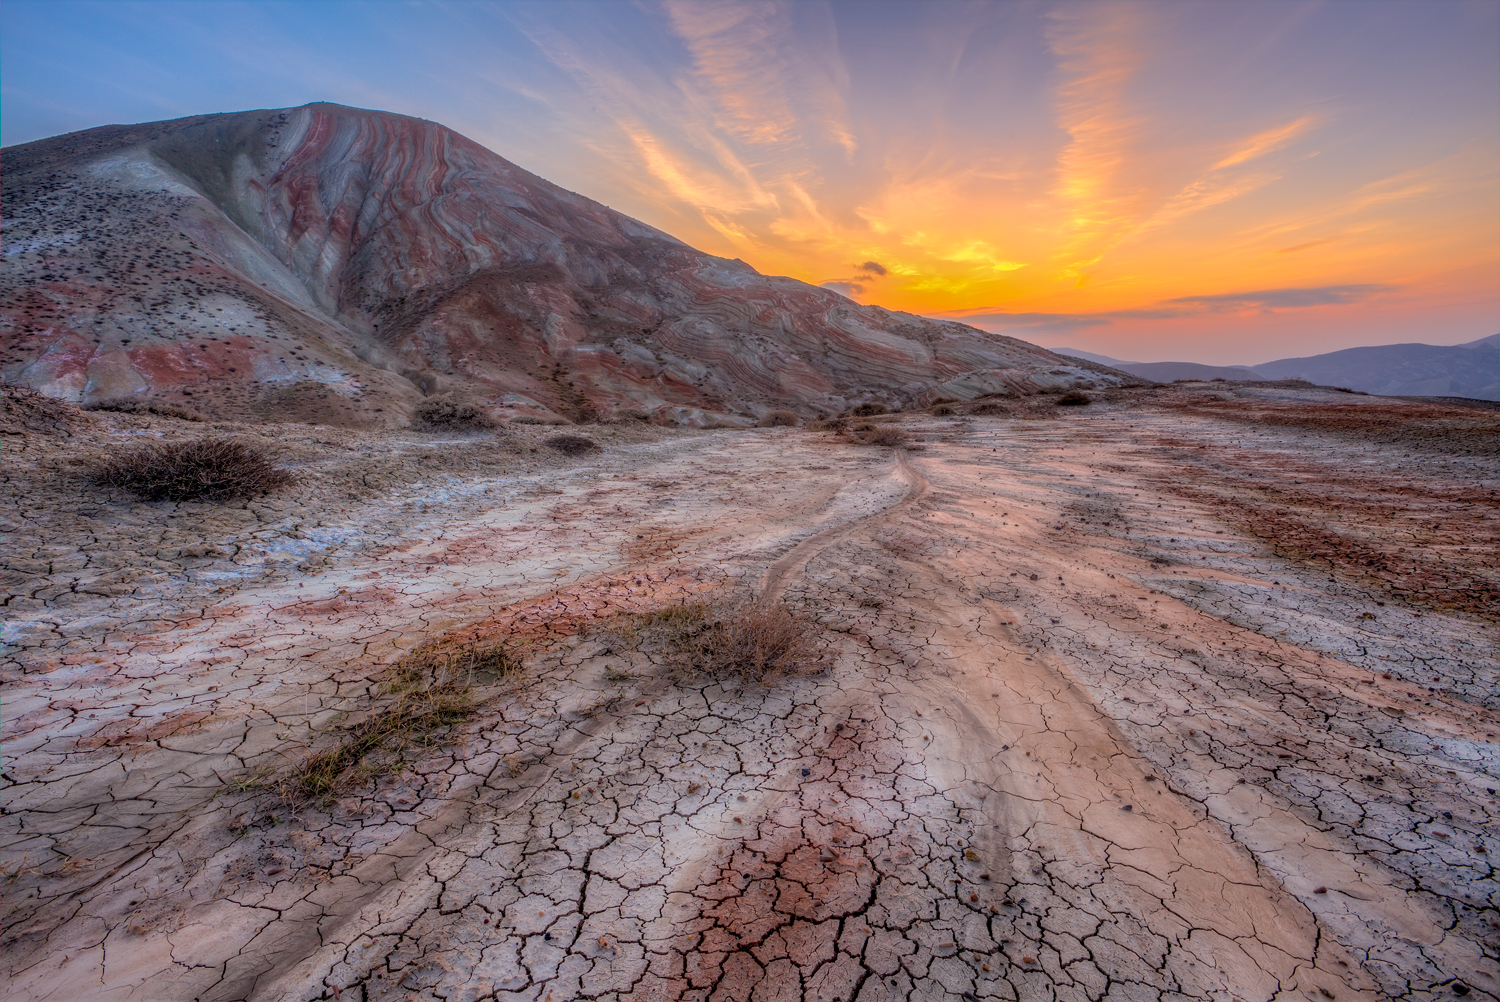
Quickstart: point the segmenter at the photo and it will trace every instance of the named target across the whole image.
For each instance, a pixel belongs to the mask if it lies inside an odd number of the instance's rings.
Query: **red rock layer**
[[[635,412],[686,424],[752,421],[773,407],[815,414],[869,399],[900,405],[1120,381],[1123,375],[972,328],[857,304],[835,293],[700,252],[644,224],[534,176],[441,125],[395,115],[320,104],[291,110],[207,116],[139,126],[102,128],[8,149],[4,174],[4,260],[0,267],[0,372],[5,380],[87,405],[118,398],[189,405],[209,416],[401,425],[424,396],[455,394],[499,413],[585,418]]]

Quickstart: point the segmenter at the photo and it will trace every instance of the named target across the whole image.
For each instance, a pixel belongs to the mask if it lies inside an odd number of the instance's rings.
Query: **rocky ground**
[[[1288,387],[1203,385],[1119,391],[1086,407],[1061,408],[1045,397],[976,414],[892,416],[920,449],[869,448],[823,430],[670,431],[637,424],[584,428],[604,449],[575,459],[552,453],[535,425],[470,436],[207,424],[7,401],[5,424],[4,928],[7,999],[1217,999],[1500,999],[1500,685],[1500,449],[1496,414]],[[468,638],[508,643],[525,669],[475,683],[480,709],[320,801],[289,793],[288,772],[377,703],[390,667],[421,643]],[[828,670],[759,685],[695,676],[629,637],[629,616],[729,594],[770,596],[816,622]],[[276,450],[299,481],[277,495],[229,505],[146,503],[89,486],[89,465],[137,442],[196,437],[217,429]]]

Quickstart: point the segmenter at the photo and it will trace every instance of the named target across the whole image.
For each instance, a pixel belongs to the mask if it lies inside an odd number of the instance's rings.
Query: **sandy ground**
[[[80,479],[90,459],[135,441],[202,434],[202,424],[118,415],[12,421],[5,443],[4,996],[9,999],[826,999],[1500,999],[1500,684],[1500,474],[1493,417],[1295,389],[1201,387],[1119,394],[1113,403],[994,416],[899,416],[920,451],[853,446],[826,432],[590,429],[606,448],[576,460],[537,447],[546,429],[516,428],[497,436],[382,435],[300,426],[225,428],[279,448],[301,483],[278,496],[232,506],[149,504],[96,492]],[[348,714],[367,708],[384,670],[418,643],[457,634],[524,640],[526,672],[487,688],[485,710],[401,769],[363,781],[326,806],[289,804],[264,787]],[[606,617],[734,591],[775,595],[820,625],[830,670],[758,687],[682,677],[598,627]]]

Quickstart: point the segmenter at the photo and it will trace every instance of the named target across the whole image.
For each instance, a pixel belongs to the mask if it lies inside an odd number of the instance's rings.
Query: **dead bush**
[[[1091,399],[1086,394],[1076,391],[1070,391],[1059,397],[1056,402],[1058,406],[1081,406],[1091,404]]]
[[[1007,415],[1011,413],[1010,408],[1003,404],[995,402],[984,402],[969,408],[968,414],[978,416],[994,416]]]
[[[759,421],[759,427],[795,427],[800,423],[796,414],[787,410],[778,409],[770,411]]]
[[[411,749],[431,747],[447,729],[471,716],[483,704],[475,696],[476,687],[518,672],[520,661],[503,642],[471,643],[451,649],[420,648],[398,661],[377,691],[378,704],[361,722],[334,732],[332,744],[298,764],[280,784],[283,796],[290,800],[325,802],[365,773],[366,761],[378,751],[402,760]]]
[[[690,677],[737,678],[762,684],[784,676],[821,671],[822,659],[816,643],[817,625],[794,615],[779,602],[744,602],[716,605],[698,602],[664,608],[638,617],[633,629],[638,642],[664,656],[670,665]]]
[[[204,421],[203,416],[187,407],[167,402],[151,402],[128,398],[118,398],[94,402],[85,409],[92,411],[98,411],[167,417],[185,421],[200,422]]]
[[[412,426],[419,430],[442,431],[476,431],[493,429],[497,424],[486,412],[472,405],[461,404],[451,400],[440,399],[424,401],[413,410]]]
[[[935,416],[951,416],[956,413],[954,408],[948,404],[940,404],[931,408],[931,413]]]
[[[866,402],[854,407],[851,412],[855,416],[864,417],[880,415],[890,413],[889,408],[884,404],[877,402]]]
[[[147,446],[125,452],[96,468],[92,479],[101,486],[129,490],[147,500],[201,500],[219,502],[260,495],[292,483],[294,478],[288,471],[275,467],[267,455],[257,447],[228,438],[203,438],[190,441]]]
[[[544,445],[565,455],[572,456],[579,456],[599,449],[599,444],[592,439],[585,436],[570,434],[558,434],[549,437],[543,441]]]
[[[885,426],[872,429],[861,433],[861,442],[866,445],[898,447],[906,445],[910,439],[906,433],[897,428]]]

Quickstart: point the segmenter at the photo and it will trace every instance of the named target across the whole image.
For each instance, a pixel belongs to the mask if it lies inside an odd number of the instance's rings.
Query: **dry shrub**
[[[548,437],[541,443],[548,447],[569,456],[579,456],[596,450],[600,447],[594,440],[585,436],[570,434],[559,434]]]
[[[297,765],[281,785],[283,795],[293,801],[326,801],[365,773],[364,764],[373,753],[380,751],[402,758],[410,749],[433,746],[445,729],[470,717],[483,704],[475,698],[474,687],[515,673],[520,667],[518,658],[502,643],[471,643],[451,649],[420,648],[400,660],[377,692],[382,702],[361,721],[337,732],[333,744]]]
[[[855,416],[865,417],[886,414],[890,412],[888,407],[882,403],[874,402],[867,402],[854,407],[851,412]]]
[[[987,402],[978,404],[970,408],[968,414],[978,416],[996,416],[1007,415],[1011,413],[1010,408],[1003,404],[994,402]]]
[[[418,405],[413,412],[413,427],[423,430],[452,431],[488,430],[496,427],[496,422],[484,411],[472,405],[460,404],[450,400],[428,400]]]
[[[756,683],[766,683],[780,677],[821,671],[823,666],[817,643],[817,625],[793,615],[781,602],[747,602],[716,606],[700,602],[664,608],[637,618],[636,632],[644,639],[665,650],[668,659],[688,676],[722,679],[737,677]]]
[[[150,402],[127,398],[119,398],[98,401],[88,406],[86,410],[133,414],[142,416],[151,415],[165,417],[194,422],[203,422],[203,416],[187,407],[166,402]]]
[[[870,429],[861,433],[861,442],[866,445],[900,447],[907,444],[909,439],[906,433],[897,428],[887,426]]]
[[[190,441],[148,446],[125,452],[96,468],[93,479],[100,486],[129,490],[148,500],[200,500],[220,502],[259,495],[290,484],[295,479],[288,471],[275,467],[263,451],[245,443],[225,438],[203,438]]]
[[[1070,391],[1059,397],[1056,402],[1058,406],[1081,406],[1090,404],[1091,400],[1086,394],[1076,391]]]
[[[951,416],[955,414],[955,410],[950,404],[940,404],[931,408],[931,413],[935,416]]]
[[[790,411],[779,409],[770,411],[759,422],[759,427],[795,427],[800,423],[797,415]]]

